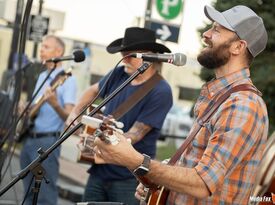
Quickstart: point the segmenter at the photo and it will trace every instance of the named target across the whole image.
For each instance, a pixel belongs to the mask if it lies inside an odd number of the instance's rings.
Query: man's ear
[[[234,55],[238,55],[245,52],[245,51],[247,47],[247,42],[243,40],[239,40],[234,42],[233,42],[231,46],[231,53]]]

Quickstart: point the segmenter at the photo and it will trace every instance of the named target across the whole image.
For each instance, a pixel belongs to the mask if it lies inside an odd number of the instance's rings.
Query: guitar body
[[[274,176],[272,181],[266,191],[262,196],[268,198],[266,197],[272,198],[270,199],[274,202],[273,203],[275,203],[275,176]],[[259,202],[259,205],[269,205],[271,204],[270,202],[266,202],[262,201],[264,202]]]
[[[94,155],[93,147],[93,143],[95,139],[94,134],[96,130],[97,129],[90,126],[83,124],[85,125],[84,128],[82,135],[86,136],[85,137],[83,145],[83,148],[79,151],[77,159],[77,162],[82,163],[88,164],[92,164],[95,162]],[[96,106],[97,105],[93,105],[87,109],[88,113],[92,111]],[[102,114],[102,112],[100,110],[95,116],[96,118],[100,118],[100,114]],[[89,148],[84,148],[87,147]]]
[[[262,159],[258,167],[259,167],[257,173],[255,183],[252,192],[251,196],[257,197],[261,197],[262,201],[258,202],[254,201],[250,202],[250,204],[268,205],[273,203],[269,201],[264,201],[264,199],[271,199],[275,204],[275,150],[275,132],[273,135],[269,137],[268,141],[267,141],[265,150],[264,150]]]
[[[19,121],[18,125],[16,128],[17,137],[16,141],[19,142],[23,141],[28,135],[34,124],[35,119],[41,107],[46,101],[45,96],[43,95],[41,96],[39,96],[31,107],[31,109],[29,109],[23,119]],[[65,82],[67,78],[71,76],[71,70],[73,69],[67,69],[69,70],[59,72],[54,80],[50,83],[50,87],[52,91],[54,91],[61,85]]]
[[[163,187],[160,187],[162,188],[154,191],[151,191],[151,193],[147,202],[147,205],[165,205],[168,197],[169,191],[170,190],[168,190]]]
[[[92,148],[93,146],[94,139],[95,139],[93,135],[96,129],[88,126],[86,125],[84,129],[84,134],[87,134],[86,138],[83,140],[85,140],[85,144],[89,143],[89,144],[90,149],[82,148],[78,154],[77,162],[88,164],[93,164],[95,161],[94,156],[94,152]]]
[[[17,135],[16,141],[20,143],[21,142],[28,137],[30,131],[33,127],[34,126],[34,122],[36,115],[35,117],[31,119],[27,114],[22,120],[20,120],[16,128],[18,130],[15,132],[19,133]]]
[[[100,114],[96,113],[95,117],[93,117],[86,115],[82,116],[81,123],[86,126],[85,127],[83,134],[82,132],[83,140],[82,145],[79,146],[81,152],[80,153],[78,158],[78,162],[81,162],[90,164],[95,162],[94,158],[95,154],[94,147],[95,149],[94,141],[97,137],[106,143],[114,145],[118,144],[119,140],[118,139],[114,133],[114,131],[123,134],[123,131],[120,129],[124,126],[123,123],[117,121],[111,116],[106,117]]]

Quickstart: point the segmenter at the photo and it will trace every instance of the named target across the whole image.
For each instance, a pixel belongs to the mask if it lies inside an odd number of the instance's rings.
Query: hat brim
[[[230,30],[235,32],[235,31],[232,27],[228,22],[221,12],[218,11],[208,6],[205,6],[204,8],[204,12],[207,18],[209,18],[211,21],[216,22],[226,28]]]
[[[106,49],[110,53],[115,53],[123,51],[129,51],[142,50],[146,50],[159,53],[165,53],[163,52],[171,53],[171,50],[165,46],[161,44],[152,42],[141,42],[132,44],[125,46],[122,45],[123,38],[119,38],[121,39],[118,39],[109,44]]]

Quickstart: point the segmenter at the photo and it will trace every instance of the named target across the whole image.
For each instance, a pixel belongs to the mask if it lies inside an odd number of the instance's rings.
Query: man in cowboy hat
[[[197,58],[200,64],[209,69],[213,69],[215,73],[215,79],[203,85],[200,95],[197,100],[194,110],[195,121],[191,129],[190,136],[195,138],[188,138],[192,141],[181,154],[174,166],[168,165],[149,159],[146,164],[147,171],[138,173],[153,183],[164,187],[170,191],[166,203],[161,200],[162,204],[180,205],[209,204],[224,204],[245,205],[249,203],[251,191],[255,180],[256,173],[262,154],[267,137],[268,129],[268,116],[266,106],[258,91],[252,83],[250,76],[249,69],[252,60],[265,49],[267,42],[267,33],[262,18],[249,8],[245,6],[236,6],[223,12],[218,11],[210,7],[206,6],[204,11],[206,16],[213,22],[213,27],[202,34],[205,46]],[[101,161],[124,166],[135,172],[144,163],[145,157],[139,153],[122,137],[118,136],[120,140],[117,146],[109,146],[96,139],[95,143],[97,147],[96,162],[98,157]],[[222,103],[206,123],[200,118],[209,113],[207,107],[217,103],[218,98]],[[250,90],[240,90],[231,94],[225,101],[220,98],[225,93],[241,86],[248,86]],[[144,191],[139,185],[136,195],[139,199],[144,195]],[[194,132],[199,127],[198,132]]]
[[[154,86],[152,90],[121,118],[119,120],[124,123],[124,128],[125,136],[130,139],[135,149],[139,152],[154,158],[156,153],[156,141],[160,134],[160,130],[166,115],[172,105],[172,97],[171,88],[163,78]],[[124,37],[116,40],[107,46],[107,52],[112,53],[121,52],[122,56],[126,57],[123,61],[125,65],[115,68],[112,73],[105,87],[104,85],[109,75],[107,75],[97,83],[89,87],[82,96],[70,115],[67,124],[72,121],[85,105],[91,101],[99,92],[99,90],[103,89],[100,93],[101,98],[107,96],[116,88],[120,85],[143,64],[143,60],[126,56],[131,53],[159,53],[170,52],[170,50],[165,46],[156,42],[155,32],[144,28],[132,27],[126,29]],[[87,183],[84,195],[83,201],[101,201],[122,202],[129,205],[139,204],[134,195],[138,182],[129,170],[123,167],[109,164],[95,164],[89,170],[90,176]],[[158,72],[161,63],[155,62],[145,72],[137,77],[114,98],[106,106],[104,113],[106,115],[111,113],[133,93]]]

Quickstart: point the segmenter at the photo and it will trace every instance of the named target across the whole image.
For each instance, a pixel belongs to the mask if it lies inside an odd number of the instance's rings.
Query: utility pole
[[[38,41],[35,41],[34,43],[33,54],[33,58],[36,59],[37,57],[38,43]],[[38,15],[42,16],[40,15],[42,15],[42,11],[44,0],[39,0],[39,6]]]
[[[11,46],[11,50],[9,55],[8,68],[7,68],[8,70],[13,68],[14,54],[16,54],[17,53],[19,38],[22,17],[24,4],[24,0],[17,0],[16,14],[13,28],[12,41]]]
[[[147,4],[145,14],[145,20],[144,27],[146,28],[150,28],[150,24],[152,9],[152,0],[147,0]]]

